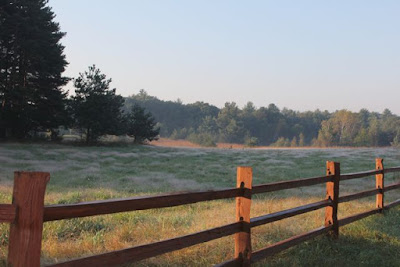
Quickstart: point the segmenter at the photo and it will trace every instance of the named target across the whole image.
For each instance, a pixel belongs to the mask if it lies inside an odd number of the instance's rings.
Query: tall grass
[[[374,169],[374,157],[384,157],[386,166],[400,166],[400,151],[391,148],[377,149],[358,149],[258,150],[179,149],[141,146],[109,147],[80,147],[39,144],[0,144],[0,203],[11,203],[13,170],[50,171],[51,177],[45,199],[46,204],[67,203],[169,192],[234,187],[236,180],[236,165],[248,165],[254,168],[254,184],[316,176],[325,174],[325,160],[333,160],[341,162],[342,173]],[[44,223],[42,264],[46,264],[152,242],[182,235],[233,222],[235,213],[234,200],[220,200],[169,208],[132,212]],[[377,215],[342,228],[340,239],[333,241],[323,236],[261,262],[259,266],[370,266],[380,264],[386,266],[400,266],[398,254],[400,250],[400,209],[394,209],[383,216]],[[233,258],[233,237],[230,236],[136,263],[131,266],[209,266]],[[323,209],[256,228],[252,232],[253,250],[289,237],[323,225]],[[253,196],[252,217],[317,201],[324,198],[325,190],[323,185]],[[374,196],[359,201],[340,204],[338,213],[341,217],[371,209],[374,205]],[[374,188],[374,177],[369,178],[346,181],[341,184],[341,194]],[[8,240],[8,225],[0,224],[0,258],[5,262]],[[400,180],[397,174],[386,175],[386,185]],[[389,192],[386,201],[397,199],[400,192]]]

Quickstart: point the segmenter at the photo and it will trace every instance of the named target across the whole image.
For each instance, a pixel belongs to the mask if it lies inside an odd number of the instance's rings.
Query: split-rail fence
[[[86,202],[74,204],[44,205],[44,200],[46,185],[50,178],[50,174],[43,172],[15,172],[14,181],[12,204],[0,204],[0,222],[10,223],[9,245],[7,262],[12,267],[40,266],[40,260],[43,226],[44,222],[74,218],[131,211],[170,207],[205,201],[232,198],[236,198],[236,222],[199,232],[166,240],[72,260],[55,264],[50,266],[110,266],[134,262],[230,235],[234,235],[235,250],[233,259],[219,264],[216,266],[246,266],[325,233],[333,238],[339,237],[339,227],[346,225],[374,214],[381,213],[385,210],[400,204],[400,199],[385,205],[384,194],[388,191],[400,188],[400,183],[384,186],[384,174],[400,171],[400,167],[384,168],[383,159],[377,158],[375,170],[346,174],[340,174],[340,163],[328,161],[326,167],[326,176],[270,183],[252,186],[252,167],[237,167],[237,188],[210,191],[166,194],[162,195]],[[306,233],[301,234],[268,246],[260,250],[252,251],[251,242],[251,229],[255,227],[316,210],[325,208],[325,217],[323,226]],[[326,195],[323,200],[313,203],[253,218],[250,219],[251,195],[326,183]],[[376,209],[354,215],[338,220],[338,204],[376,194]],[[339,197],[339,183],[347,180],[366,177],[375,175],[376,188]]]

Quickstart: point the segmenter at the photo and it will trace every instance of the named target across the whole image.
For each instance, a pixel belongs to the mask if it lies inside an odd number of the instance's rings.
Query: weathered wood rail
[[[199,232],[166,240],[72,260],[55,264],[50,266],[109,266],[138,261],[230,235],[234,235],[235,245],[234,259],[219,264],[216,266],[246,266],[320,235],[327,234],[334,238],[338,238],[340,227],[393,207],[400,205],[400,199],[387,204],[383,201],[385,192],[400,188],[400,182],[384,187],[384,173],[400,172],[400,167],[384,168],[382,159],[377,158],[376,163],[376,170],[346,174],[340,174],[340,163],[328,161],[325,176],[258,185],[252,186],[252,167],[238,167],[236,188],[212,191],[167,194],[163,195],[87,202],[73,204],[51,205],[44,206],[44,197],[47,183],[50,178],[50,174],[41,172],[15,172],[12,204],[0,204],[0,222],[10,223],[10,230],[8,264],[15,267],[32,266],[40,266],[40,258],[43,226],[44,222],[74,218],[157,208],[171,207],[205,201],[232,198],[236,198],[236,222]],[[252,251],[251,242],[251,229],[255,227],[316,210],[325,208],[325,215],[324,226],[279,242],[256,251]],[[321,201],[253,218],[250,218],[251,202],[251,195],[314,185],[326,184],[326,196]],[[373,195],[376,195],[376,209],[354,215],[338,220],[338,204]],[[339,182],[347,180],[366,177],[375,175],[376,185],[373,189],[339,197]]]

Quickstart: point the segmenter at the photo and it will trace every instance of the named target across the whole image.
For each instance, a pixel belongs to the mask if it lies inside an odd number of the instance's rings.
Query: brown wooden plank
[[[375,195],[380,191],[377,189],[371,189],[373,190],[368,190],[352,194],[340,197],[339,198],[339,203],[342,203],[357,199],[358,199],[369,196]]]
[[[10,223],[14,221],[16,216],[16,206],[12,204],[0,204],[0,222],[3,222]]]
[[[50,178],[50,174],[42,172],[15,172],[14,176],[13,199],[12,203],[16,206],[17,210],[16,220],[10,226],[10,230],[8,258],[8,266],[19,267],[27,267],[25,266],[40,267],[40,261],[43,225],[43,217],[44,197],[47,183]]]
[[[251,262],[254,263],[263,259],[267,257],[272,256],[282,251],[299,244],[303,242],[316,237],[320,235],[329,232],[333,226],[329,226],[325,227],[325,226],[316,229],[307,233],[295,236],[285,240],[279,242],[262,249],[253,252]]]
[[[390,191],[395,189],[399,189],[400,187],[400,183],[395,183],[397,184],[392,184],[388,186],[385,186],[384,188],[384,192]]]
[[[285,210],[269,214],[257,217],[251,219],[250,222],[251,227],[254,227],[269,223],[287,218],[301,214],[316,210],[331,205],[332,201],[330,200],[325,200],[317,202]]]
[[[400,205],[400,199],[397,200],[392,202],[388,204],[386,204],[384,208],[387,209],[393,208],[394,207],[398,205]]]
[[[242,231],[235,234],[235,250],[234,257],[242,260],[242,266],[250,266],[251,250],[251,233],[250,220],[251,198],[251,194],[247,196],[236,197],[236,221],[242,224]],[[252,167],[237,167],[237,188],[245,188],[251,192],[252,188]]]
[[[330,178],[326,176],[325,176],[320,177],[308,178],[303,179],[286,181],[280,182],[271,183],[254,186],[253,186],[252,190],[252,194],[256,194],[270,192],[282,190],[286,189],[290,189],[305,186],[311,186],[313,185],[325,183]]]
[[[234,223],[196,233],[183,236],[162,241],[153,243],[120,250],[73,260],[52,265],[51,266],[65,267],[92,266],[112,266],[134,262],[159,255],[169,252],[178,250],[226,236],[234,234],[242,230],[242,224],[239,222]]]
[[[372,170],[368,171],[354,173],[342,174],[340,178],[341,181],[353,179],[366,177],[374,175],[381,173],[382,173],[382,170]]]
[[[44,215],[44,221],[50,221],[73,218],[91,216],[97,215],[148,209],[170,207],[199,202],[213,200],[231,198],[241,195],[244,191],[237,188],[228,189],[213,191],[192,192],[168,194],[155,196],[135,197],[131,198],[107,200],[89,202],[85,202],[74,204],[53,205],[45,206]]]
[[[376,174],[376,188],[378,191],[376,195],[376,208],[381,209],[379,210],[383,211],[384,205],[384,172],[383,172],[379,174]],[[381,158],[377,158],[376,161],[376,170],[379,170],[384,171],[383,159]]]
[[[390,168],[386,168],[384,169],[384,173],[386,173],[399,172],[400,171],[400,167],[394,167]]]
[[[373,210],[361,213],[344,218],[339,220],[338,222],[340,227],[351,223],[369,216],[374,214],[379,213],[379,209],[375,209]]]
[[[331,205],[325,208],[325,227],[332,225],[332,230],[330,231],[330,235],[335,238],[338,238],[339,232],[339,226],[337,222],[338,203],[339,197],[339,193],[340,171],[340,163],[331,161],[327,161],[326,166],[327,170],[327,176],[333,175],[333,180],[326,182],[326,199],[332,201]]]

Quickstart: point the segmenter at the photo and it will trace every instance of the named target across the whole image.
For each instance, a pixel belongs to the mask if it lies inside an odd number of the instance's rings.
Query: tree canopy
[[[11,0],[9,1],[1,1],[0,6],[0,127],[0,136],[21,138],[40,130],[46,129],[54,130],[59,126],[67,123],[68,117],[66,110],[66,93],[60,88],[67,83],[68,78],[61,76],[67,65],[63,51],[65,47],[59,42],[65,33],[61,32],[59,24],[54,21],[55,16],[50,7],[47,6],[48,0]]]
[[[157,139],[160,131],[160,127],[156,127],[156,123],[154,118],[151,113],[145,112],[144,108],[137,104],[134,104],[132,108],[130,113],[126,117],[126,132],[128,136],[134,137],[134,142],[139,144]]]
[[[235,102],[227,102],[222,109],[200,101],[189,105],[178,101],[166,101],[160,100],[156,97],[148,95],[146,91],[142,90],[138,94],[127,97],[125,104],[125,110],[136,103],[144,107],[152,113],[161,126],[160,136],[176,139],[187,139],[210,147],[217,142],[229,142],[242,143],[251,146],[256,145],[289,146],[381,146],[400,145],[400,118],[387,109],[382,113],[370,112],[364,108],[357,112],[353,112],[346,110],[340,110],[333,112],[316,110],[312,111],[300,112],[285,108],[280,109],[274,103],[256,108],[253,103],[249,102],[241,109]]]
[[[0,2],[0,138],[25,138],[35,136],[38,131],[51,132],[55,137],[61,125],[78,129],[88,144],[97,141],[99,137],[106,134],[127,135],[134,137],[137,143],[155,140],[158,135],[176,139],[186,139],[203,145],[212,146],[219,142],[243,143],[249,146],[260,145],[284,146],[379,146],[400,145],[400,118],[387,109],[381,113],[373,112],[363,109],[358,112],[339,110],[332,112],[318,110],[301,112],[286,108],[280,109],[273,103],[258,107],[249,101],[244,107],[240,107],[234,102],[228,102],[221,108],[200,101],[190,104],[183,104],[181,100],[171,101],[163,101],[143,90],[125,99],[110,88],[111,79],[107,79],[94,65],[74,79],[75,95],[69,98],[62,88],[70,79],[62,75],[67,65],[64,53],[64,47],[60,41],[65,35],[58,23],[54,21],[55,15],[49,6],[47,0],[9,0]]]
[[[79,74],[79,77],[74,80],[75,92],[75,96],[72,97],[72,103],[73,115],[75,122],[75,126],[83,131],[85,135],[86,143],[95,142],[101,135],[108,134],[116,134],[120,133],[122,118],[122,107],[125,100],[120,95],[116,95],[116,89],[109,89],[111,79],[106,79],[106,75],[101,73],[100,70],[93,65],[89,67],[89,70]]]

